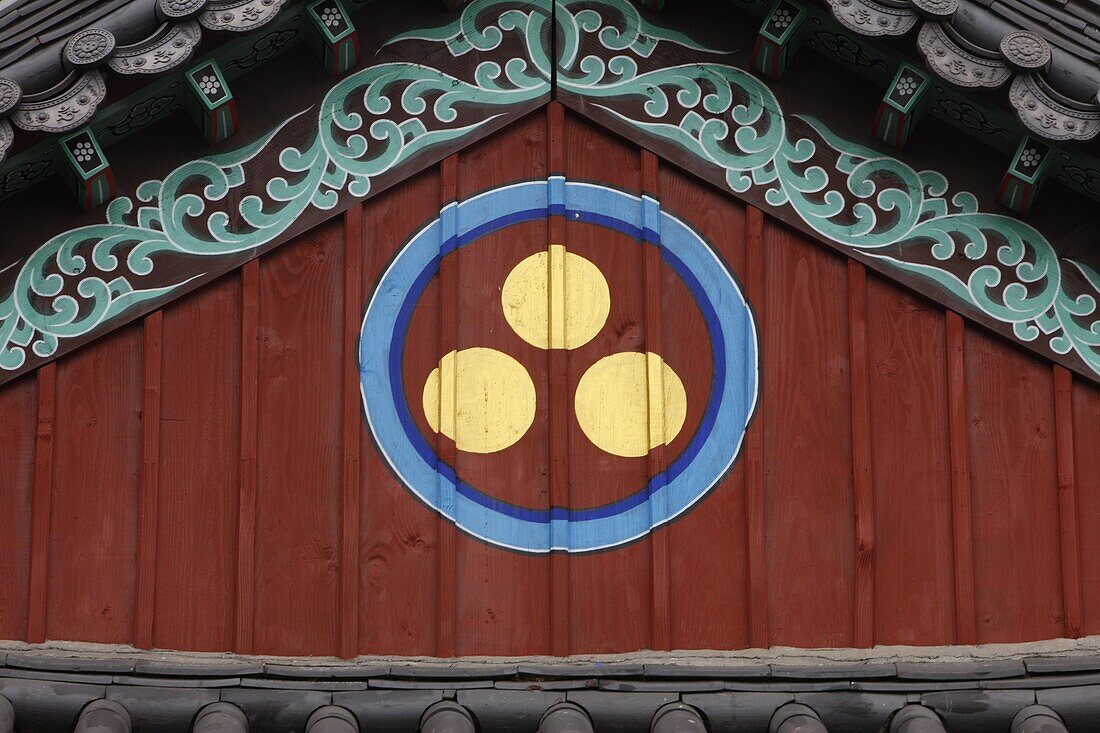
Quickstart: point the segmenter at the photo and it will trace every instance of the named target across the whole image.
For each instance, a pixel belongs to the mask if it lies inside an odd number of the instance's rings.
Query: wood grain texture
[[[853,260],[848,260],[848,301],[852,460],[852,476],[855,501],[855,550],[854,645],[860,647],[869,647],[875,644],[874,610],[875,593],[874,589],[876,541],[874,485],[872,458],[867,340],[868,320],[867,272],[863,265]]]
[[[259,341],[255,597],[255,649],[257,653],[272,652],[309,655],[334,655],[338,645],[339,541],[342,468],[341,445],[341,410],[343,310],[343,229],[337,218],[260,261],[259,286],[260,337]]]
[[[154,311],[143,319],[143,358],[141,420],[141,469],[138,505],[137,564],[133,637],[135,647],[148,649],[153,645],[157,560],[157,548],[161,418],[162,396],[163,332],[163,311]]]
[[[92,349],[81,350],[58,364],[54,480],[52,501],[46,637],[52,639],[77,639],[107,643],[129,643],[133,641],[141,438],[143,336],[140,322],[109,334]]]
[[[660,527],[651,532],[650,541],[652,574],[651,629],[651,648],[655,650],[667,650],[671,648],[672,638],[670,575],[670,552],[669,531],[667,527]],[[656,245],[646,243],[643,247],[644,344],[647,351],[668,358],[663,332],[662,316],[661,251]],[[657,157],[649,151],[642,150],[640,162],[643,194],[660,202],[659,164]],[[663,432],[666,418],[663,387],[650,385],[648,408],[652,426],[654,411],[658,413],[657,423]],[[647,458],[649,476],[657,476],[664,472],[669,463],[664,442],[649,451]],[[660,222],[643,220],[643,229],[660,230]]]
[[[748,570],[749,637],[753,648],[765,648],[770,646],[768,599],[766,488],[764,465],[764,439],[765,421],[763,405],[765,371],[762,363],[760,397],[755,417],[746,432],[744,461],[745,479],[745,542]],[[749,205],[746,209],[745,226],[745,294],[753,308],[761,343],[761,352],[768,337],[761,322],[766,312],[761,313],[766,301],[766,273],[765,220],[762,210]]]
[[[456,529],[452,522],[439,515],[436,581],[437,588],[436,629],[436,657],[455,657],[457,616],[456,601]],[[459,277],[458,272],[459,258],[450,257],[442,260],[439,265],[438,354],[444,355],[458,348]],[[458,157],[452,154],[440,163],[440,185],[437,199],[440,209],[457,200],[458,172]],[[439,432],[436,444],[436,453],[440,463],[455,466],[457,462],[457,447]],[[443,228],[440,235],[441,243],[456,233]],[[441,497],[440,501],[454,506],[453,495],[449,502]]]
[[[746,468],[749,446],[743,446],[741,455],[727,477],[694,508],[668,525],[670,619],[672,648],[741,648],[754,645],[749,627],[766,612],[765,599],[761,590],[759,615],[750,606],[749,564],[754,556],[762,562],[763,529],[760,525],[759,546],[751,549],[748,530]],[[706,239],[736,276],[745,273],[746,247],[746,216],[743,208],[726,204],[720,195],[664,164],[660,166],[660,198],[662,210],[688,222]],[[700,340],[676,338],[683,321],[678,306],[667,300],[681,284],[672,279],[664,285],[661,315],[665,326],[661,352],[671,363],[700,363],[713,359],[708,344]]]
[[[239,272],[218,280],[190,297],[176,302],[163,311],[163,360],[157,536],[154,644],[157,648],[217,651],[235,649],[240,477],[244,472],[241,463],[241,376],[242,284]]]
[[[368,429],[363,431],[361,446],[361,546],[359,596],[359,648],[361,653],[432,655],[437,652],[437,554],[439,531],[439,518],[402,485],[381,456]],[[380,195],[364,208],[363,249],[363,296],[369,299],[378,278],[396,252],[414,232],[439,215],[440,178],[438,168],[419,175],[399,189]],[[423,297],[438,300],[438,280],[431,282]],[[438,307],[430,310],[429,330],[438,329]]]
[[[1076,489],[1078,500],[1079,534],[1081,545],[1081,575],[1083,632],[1087,634],[1100,634],[1100,387],[1075,379],[1073,383],[1072,406],[1074,438],[1074,464]]]
[[[256,585],[255,580],[258,474],[257,455],[259,380],[260,301],[260,269],[258,259],[245,264],[241,270],[240,373],[240,399],[237,550],[235,643],[237,652],[248,654],[254,650]]]
[[[764,458],[766,494],[769,629],[772,643],[799,646],[851,646],[853,642],[855,579],[855,512],[852,479],[848,329],[836,327],[848,319],[846,262],[778,224],[768,224],[764,233],[768,251],[763,319],[760,327],[764,334],[761,362],[766,373],[763,386]]]
[[[951,644],[955,638],[955,598],[952,543],[952,505],[945,318],[940,308],[873,274],[868,280],[868,354],[870,398],[870,430],[875,502],[874,517],[876,534],[874,587],[875,641],[881,644]]]
[[[29,375],[0,390],[0,443],[4,448],[0,453],[0,529],[0,595],[4,600],[0,605],[0,639],[22,639],[27,630],[29,585],[31,556],[31,534],[34,499],[37,385],[35,377]]]
[[[1100,632],[1100,391],[847,261],[638,150],[551,107],[393,190],[171,305],[160,313],[0,389],[0,480],[7,513],[0,515],[1,572],[0,634],[36,641],[62,637],[204,651],[231,649],[286,654],[521,655],[789,645],[935,644],[1032,639]],[[713,492],[667,527],[624,547],[579,556],[519,554],[477,541],[426,507],[391,472],[363,420],[356,356],[363,311],[391,257],[450,200],[552,172],[658,196],[662,208],[695,227],[743,285],[761,337],[762,398],[737,463]],[[448,349],[490,345],[519,359],[539,391],[536,418],[512,462],[474,456],[441,439],[440,451],[487,493],[536,507],[597,505],[632,489],[667,463],[674,448],[639,458],[600,457],[573,417],[574,389],[598,354],[650,350],[702,374],[709,359],[706,338],[679,338],[689,325],[683,285],[651,248],[586,223],[555,219],[516,225],[448,258],[425,291],[404,362],[426,364]],[[501,315],[499,285],[517,261],[558,242],[598,264],[614,300],[607,328],[583,349],[546,351],[522,341]]]
[[[1073,375],[1067,368],[1054,364],[1053,371],[1059,513],[1059,526],[1061,545],[1062,588],[1065,608],[1064,621],[1065,636],[1076,639],[1082,635],[1083,617],[1080,560],[1081,556],[1078,500],[1076,487],[1074,423],[1073,414]]]
[[[351,206],[344,214],[344,304],[341,407],[342,413],[342,456],[339,611],[340,615],[340,657],[351,658],[357,655],[359,639],[359,601],[360,553],[359,532],[361,523],[360,454],[362,439],[363,411],[361,406],[358,351],[359,333],[364,307],[362,294],[363,240],[363,204]]]
[[[960,315],[948,310],[945,317],[946,328],[948,411],[951,459],[952,519],[955,590],[955,642],[961,644],[977,644],[977,623],[975,601],[973,518],[973,504],[970,465],[969,404],[967,379],[965,325]]]
[[[975,601],[978,643],[1007,642],[1060,637],[1064,631],[1063,616],[1053,386],[1049,365],[975,328],[966,333],[970,465],[973,514]]]
[[[549,350],[548,355],[548,402],[550,482],[550,505],[556,507],[570,507],[569,400],[570,395],[567,353],[563,350]],[[568,656],[571,652],[571,600],[570,560],[567,553],[560,552],[550,555],[550,650],[554,656]],[[554,100],[547,107],[547,149],[548,171],[549,175],[564,175],[566,170],[565,129],[565,113],[562,105]],[[547,225],[547,237],[550,244],[565,243],[565,222],[562,216],[550,216]]]
[[[49,574],[49,551],[52,525],[51,521],[55,455],[55,435],[57,384],[57,364],[51,363],[44,366],[35,373],[35,427],[32,514],[30,533],[30,566],[28,576],[26,631],[25,640],[31,643],[40,643],[45,640]]]
[[[572,653],[609,653],[649,647],[652,639],[652,560],[648,537],[614,550],[570,557],[570,628]],[[623,351],[644,351],[644,310],[640,295],[644,284],[641,252],[608,245],[612,235],[608,231],[566,220],[564,231],[568,249],[589,259],[600,268],[610,284],[612,305],[606,329],[582,348],[568,352],[568,382],[573,389],[589,366],[598,358]],[[641,192],[640,156],[635,148],[568,115],[565,128],[566,172],[570,179],[606,182],[637,195]],[[570,435],[571,507],[598,506],[633,492],[647,480],[645,459],[619,460],[593,447],[571,414]]]
[[[455,652],[459,655],[482,654],[550,654],[550,559],[546,556],[532,556],[504,551],[458,531],[455,544],[455,574],[457,627]],[[511,269],[525,258],[547,248],[547,228],[543,222],[529,222],[486,236],[458,253],[456,348],[492,347],[520,361],[540,395],[548,393],[547,353],[520,340],[503,317],[500,290]],[[472,484],[508,501],[545,510],[550,507],[548,411],[545,404],[537,405],[534,422],[518,444],[490,455],[457,454],[455,465],[460,475]],[[547,173],[547,116],[541,112],[525,118],[494,139],[469,148],[458,155],[456,196],[462,201],[492,187],[518,181],[546,179]],[[522,464],[522,469],[500,468]]]

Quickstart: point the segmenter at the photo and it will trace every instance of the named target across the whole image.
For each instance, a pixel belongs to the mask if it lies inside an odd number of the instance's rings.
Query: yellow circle
[[[475,453],[492,453],[513,445],[527,432],[534,420],[536,401],[535,387],[526,369],[511,356],[491,348],[471,348],[447,353],[429,375],[424,386],[422,401],[426,419],[433,431],[442,433],[455,442],[459,450]]]
[[[501,298],[505,318],[519,337],[537,348],[576,348],[590,341],[603,328],[610,310],[610,296],[608,284],[598,267],[582,256],[568,252],[563,245],[550,245],[549,250],[528,256],[515,266],[504,283]]]
[[[672,442],[682,429],[687,414],[687,397],[682,381],[673,369],[667,365],[659,355],[652,353],[622,352],[605,357],[591,366],[579,380],[575,398],[575,409],[579,424],[586,436],[598,447],[617,456],[628,457],[644,457],[652,448]]]

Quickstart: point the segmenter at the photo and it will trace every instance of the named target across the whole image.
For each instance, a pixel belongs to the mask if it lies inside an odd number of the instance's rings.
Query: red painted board
[[[1074,379],[1072,401],[1074,445],[1073,453],[1078,502],[1082,599],[1085,634],[1100,634],[1100,388],[1081,379]]]
[[[967,329],[966,354],[973,531],[976,626],[978,643],[1008,642],[1061,637],[1063,633],[1059,519],[1057,485],[1053,379],[1050,365],[979,329]]]
[[[652,579],[650,539],[646,538],[608,551],[570,556],[571,653],[608,653],[647,648],[651,645]],[[588,224],[566,220],[564,230],[566,249],[590,260],[604,274],[609,286],[611,305],[606,326],[589,342],[567,353],[568,395],[572,395],[585,371],[600,358],[623,351],[644,352],[643,251],[625,235]],[[598,449],[584,434],[573,413],[570,418],[570,501],[573,508],[595,507],[625,497],[646,484],[649,469],[645,458],[619,458]],[[566,173],[571,180],[599,181],[633,193],[641,194],[641,158],[636,148],[573,117],[567,116],[565,133]]]
[[[154,643],[158,648],[212,651],[234,648],[237,538],[237,505],[240,384],[240,278],[235,272],[164,309],[159,488],[156,557],[157,562]]]
[[[342,470],[341,421],[343,250],[343,223],[336,218],[262,259],[260,266],[260,312],[255,573],[255,652],[329,656],[337,651],[340,505]]]
[[[769,627],[773,644],[809,647],[852,645],[855,562],[854,500],[852,483],[848,337],[847,262],[781,225],[770,223],[765,228],[766,295],[761,326],[762,413],[764,421],[764,465],[766,506]]]
[[[522,340],[506,321],[501,303],[501,288],[512,269],[526,258],[546,250],[546,224],[542,220],[519,224],[483,237],[454,254],[457,266],[456,349],[494,348],[521,362],[536,391],[536,412],[532,425],[519,441],[507,449],[487,454],[456,452],[457,473],[477,488],[511,503],[545,511],[550,505],[547,404],[547,352]],[[548,556],[515,553],[477,540],[460,531],[456,537],[456,653],[460,656],[474,654],[547,654],[550,650],[549,604],[550,582]],[[461,201],[492,187],[523,180],[546,179],[546,115],[538,112],[499,135],[459,154],[456,194]]]
[[[0,444],[5,448],[0,453],[0,531],[0,612],[0,639],[18,639],[23,637],[26,628],[31,545],[30,541],[33,497],[36,418],[36,380],[34,375],[27,375],[0,389]]]
[[[100,341],[61,360],[58,365],[55,440],[46,630],[46,638],[126,644],[132,640],[135,591],[137,514],[141,451],[142,358],[143,336],[140,321],[115,332]]]
[[[361,469],[361,526],[360,530],[359,641],[360,653],[407,655],[431,655],[436,652],[437,548],[439,518],[404,487],[385,462],[374,443],[368,428],[362,432]],[[436,167],[371,200],[363,212],[364,297],[369,299],[380,275],[400,246],[439,214],[439,173]],[[423,297],[427,302],[438,303],[438,285],[435,279],[429,283]],[[429,323],[423,325],[430,332],[438,331],[438,309],[428,311]]]
[[[671,645],[674,649],[699,648],[714,649],[743,648],[750,645],[747,531],[744,509],[745,473],[744,446],[730,474],[700,503],[669,525]],[[745,209],[668,165],[660,164],[660,208],[688,223],[713,246],[735,277],[741,282],[746,253],[744,234]],[[679,278],[667,270],[662,283],[663,355],[672,364],[707,364],[712,357],[705,341],[678,338],[681,317],[692,310],[682,299],[689,296]],[[703,407],[702,400],[689,401],[689,412]],[[695,422],[689,413],[688,424]]]
[[[949,644],[954,642],[954,596],[950,464],[947,405],[946,326],[941,308],[874,275],[868,277],[868,361],[876,536],[874,618],[876,644]]]

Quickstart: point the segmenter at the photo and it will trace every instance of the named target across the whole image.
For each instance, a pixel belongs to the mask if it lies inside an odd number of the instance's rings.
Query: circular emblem
[[[423,502],[469,534],[499,546],[527,552],[590,552],[630,542],[686,512],[718,484],[734,463],[757,401],[758,343],[752,314],[733,276],[703,238],[653,201],[603,186],[554,179],[505,186],[449,206],[400,250],[379,280],[364,317],[360,345],[361,388],[367,420],[379,449],[402,483]],[[457,271],[464,274],[459,308],[443,303],[438,276],[442,263],[461,256]],[[568,506],[552,506],[549,475],[560,469],[562,455],[568,455]],[[567,222],[565,242],[545,245],[546,218],[557,215]],[[657,278],[640,278],[643,261],[654,268],[653,248],[660,259]],[[660,310],[660,340],[643,324]],[[441,336],[446,318],[457,323],[457,335]]]
[[[73,67],[80,68],[93,66],[105,60],[115,51],[116,41],[112,33],[104,29],[96,28],[90,28],[77,33],[69,39],[65,46],[64,52],[65,58]]]

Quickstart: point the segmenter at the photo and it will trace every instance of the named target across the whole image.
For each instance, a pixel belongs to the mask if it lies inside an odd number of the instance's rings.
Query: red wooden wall
[[[555,654],[661,649],[1009,642],[1100,632],[1100,389],[1015,348],[712,190],[642,152],[551,107],[194,294],[0,390],[0,638],[130,643],[144,647],[316,655],[372,653],[412,655]],[[682,518],[623,548],[588,555],[533,557],[505,551],[467,537],[417,502],[384,465],[362,420],[355,352],[365,299],[395,250],[449,199],[557,171],[652,195],[711,240],[739,279],[758,317],[762,371],[761,404],[735,468],[721,486]],[[477,307],[434,312],[445,351],[480,327]],[[441,298],[466,299],[474,275],[445,266],[435,286]],[[580,376],[551,356],[544,379],[562,389]],[[637,309],[646,311],[642,256],[619,265],[638,276]],[[660,339],[657,316],[621,338]],[[568,491],[546,465],[546,503]],[[548,238],[591,236],[552,222]],[[571,436],[547,430],[549,446],[565,445]]]

